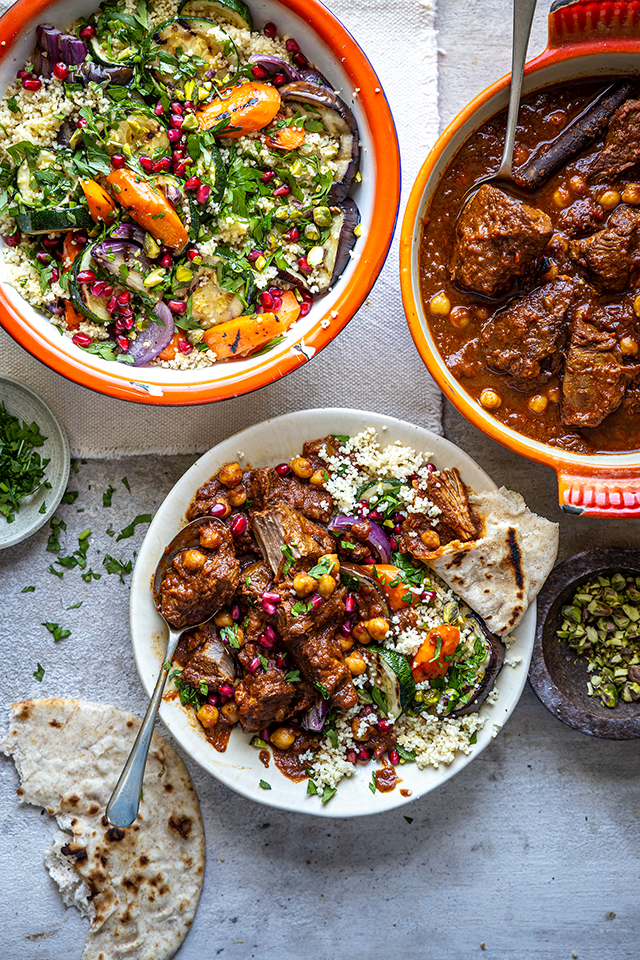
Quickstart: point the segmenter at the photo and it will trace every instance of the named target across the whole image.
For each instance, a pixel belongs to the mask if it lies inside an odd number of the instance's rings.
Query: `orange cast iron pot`
[[[557,472],[560,504],[566,513],[598,517],[640,517],[640,453],[596,455],[575,454],[530,439],[499,422],[470,396],[448,370],[432,338],[420,295],[418,257],[422,222],[440,178],[464,142],[490,117],[507,104],[510,78],[509,74],[479,94],[447,127],[424,162],[410,195],[403,223],[400,244],[401,287],[405,311],[414,341],[429,371],[445,395],[470,422],[492,438],[515,452],[553,468]],[[526,65],[523,95],[563,81],[601,76],[640,74],[640,0],[556,0],[549,13],[549,42],[545,51]]]

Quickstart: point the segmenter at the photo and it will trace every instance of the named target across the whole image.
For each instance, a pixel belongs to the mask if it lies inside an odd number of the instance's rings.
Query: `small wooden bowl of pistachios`
[[[564,723],[584,733],[601,738],[622,740],[640,738],[640,551],[620,548],[591,550],[574,556],[555,567],[538,597],[536,635],[529,675],[529,681],[537,697],[548,710]]]

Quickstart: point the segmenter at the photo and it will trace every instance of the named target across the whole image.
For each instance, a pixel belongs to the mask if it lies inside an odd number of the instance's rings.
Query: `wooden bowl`
[[[588,551],[574,556],[555,567],[538,596],[537,623],[533,654],[529,674],[529,681],[537,697],[548,710],[564,723],[584,733],[601,738],[620,740],[640,738],[640,702],[626,703],[620,700],[615,708],[607,708],[597,699],[587,695],[588,674],[586,657],[576,655],[565,640],[558,640],[556,633],[561,621],[561,608],[571,600],[576,588],[598,574],[609,575],[618,572],[640,575],[640,550],[609,548]]]

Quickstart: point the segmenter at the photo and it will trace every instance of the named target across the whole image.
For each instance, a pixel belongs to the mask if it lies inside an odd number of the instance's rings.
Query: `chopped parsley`
[[[286,674],[285,681],[291,683],[295,683],[300,681],[300,670],[293,670]]]
[[[291,612],[293,617],[301,616],[305,614],[310,611],[313,607],[313,603],[310,601],[299,601],[292,605]]]
[[[327,688],[323,685],[317,681],[312,681],[313,685],[322,695],[323,699],[327,700],[330,698],[330,694]]]
[[[65,504],[73,504],[77,499],[79,495],[79,491],[73,491],[67,490],[63,496],[61,502]]]
[[[309,576],[318,579],[323,576],[331,574],[337,563],[336,559],[329,556],[326,556],[321,559],[319,563],[312,568],[309,572]]]
[[[124,477],[120,479],[122,483],[126,488],[131,493],[131,489],[127,477]]]
[[[263,668],[265,672],[267,671],[269,666],[267,658],[263,655],[263,654],[259,653],[257,655]]]
[[[121,583],[124,583],[124,575],[132,573],[132,561],[130,560],[123,563],[107,553],[103,559],[103,565],[106,569],[108,574],[119,575]]]
[[[287,544],[281,545],[281,550],[285,557],[285,561],[283,565],[282,574],[284,576],[286,576],[293,565],[295,564],[296,560],[291,549]]]
[[[37,669],[33,673],[34,678],[39,682],[42,682],[43,678],[45,674],[45,670],[40,663],[37,663]]]
[[[407,823],[411,824],[413,822],[413,818],[405,815],[404,818],[405,819]]]
[[[469,739],[469,744],[473,745],[477,743],[477,731],[474,731],[471,735]]]
[[[106,491],[102,494],[103,502],[103,507],[111,507],[112,503],[112,498],[115,488],[109,485]]]
[[[71,631],[60,627],[59,623],[47,622],[43,622],[41,625],[45,626],[48,631],[52,634],[54,641],[57,641],[65,639],[71,635]]]
[[[20,593],[27,593],[34,592],[36,588],[37,587],[30,585],[32,586],[27,586],[22,589]]]
[[[272,789],[271,785],[267,782],[261,779],[259,782],[259,786],[263,789],[266,790],[270,790]]]
[[[41,434],[40,429],[35,421],[30,424],[22,422],[6,410],[4,402],[0,402],[0,512],[8,522],[12,522],[19,511],[19,501],[35,493],[45,481],[46,468],[50,461],[42,458],[36,449],[44,444],[47,438]]]
[[[53,517],[50,522],[50,526],[51,532],[48,539],[46,550],[50,552],[60,552],[62,548],[59,539],[60,532],[66,531],[67,527],[66,523],[62,520],[56,517]]]
[[[116,538],[116,542],[120,541],[120,540],[129,538],[134,534],[136,526],[145,523],[151,522],[152,518],[152,514],[142,514],[136,516],[132,522],[122,529]]]
[[[220,630],[221,639],[234,649],[240,649],[240,643],[238,637],[238,629],[237,625],[233,624],[234,625],[222,627]]]
[[[368,785],[371,791],[375,796],[376,790],[376,782],[375,773],[376,772],[372,773],[371,779]]]

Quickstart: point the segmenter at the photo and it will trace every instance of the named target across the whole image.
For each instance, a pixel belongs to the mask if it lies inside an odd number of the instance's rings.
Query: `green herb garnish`
[[[42,459],[36,448],[42,446],[46,440],[35,421],[29,425],[7,412],[3,401],[0,405],[0,512],[8,522],[12,522],[15,514],[19,512],[19,501],[35,493],[43,484],[49,459]]]
[[[65,639],[71,635],[71,630],[61,628],[58,623],[48,622],[43,622],[41,625],[45,626],[48,631],[52,634],[54,641]]]

